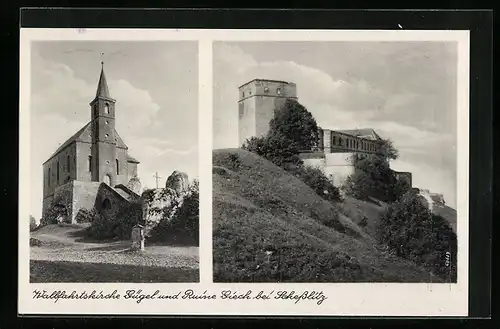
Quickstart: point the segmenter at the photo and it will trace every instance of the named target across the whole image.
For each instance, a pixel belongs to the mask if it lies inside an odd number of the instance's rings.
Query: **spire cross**
[[[157,171],[153,177],[155,178],[156,182],[156,188],[158,188],[158,183],[160,178],[162,178],[158,175]]]

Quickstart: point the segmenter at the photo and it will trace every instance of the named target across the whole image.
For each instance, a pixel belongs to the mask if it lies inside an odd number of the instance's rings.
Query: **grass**
[[[199,269],[182,268],[145,267],[136,265],[126,265],[62,261],[32,260],[30,262],[30,283],[37,283],[60,282],[71,282],[75,283],[86,282],[100,282],[104,283],[109,282],[124,283],[179,282],[199,282]]]
[[[342,204],[334,204],[323,199],[301,181],[263,158],[240,149],[227,149],[213,151],[213,238],[214,282],[429,282],[440,282],[437,278],[415,264],[378,250],[372,232],[385,206],[347,198]],[[367,216],[369,225],[364,226],[358,225],[363,216]],[[237,167],[233,165],[235,157],[239,159]]]

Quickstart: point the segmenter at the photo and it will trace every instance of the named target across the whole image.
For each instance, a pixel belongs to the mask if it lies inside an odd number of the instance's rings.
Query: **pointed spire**
[[[101,69],[101,73],[100,76],[96,93],[96,98],[98,97],[111,98],[110,96],[108,87],[106,79],[104,72],[103,65],[104,64],[101,60],[101,65],[102,65]]]

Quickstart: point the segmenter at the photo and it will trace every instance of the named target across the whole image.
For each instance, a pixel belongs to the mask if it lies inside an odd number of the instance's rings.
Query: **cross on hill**
[[[155,178],[156,182],[156,188],[158,188],[159,179],[163,177],[161,177],[159,176],[157,172],[156,172],[154,176],[153,177]]]

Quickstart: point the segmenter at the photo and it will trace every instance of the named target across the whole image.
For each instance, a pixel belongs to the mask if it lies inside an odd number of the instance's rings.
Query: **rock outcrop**
[[[165,187],[167,189],[171,189],[175,191],[180,195],[185,195],[189,190],[189,182],[187,174],[183,172],[175,171],[168,177]]]
[[[189,192],[189,186],[187,174],[178,171],[174,171],[171,176],[167,179],[166,188],[161,188],[151,189],[143,192],[141,197],[142,211],[142,217],[145,228],[145,232],[146,236],[150,236],[150,232],[162,221],[170,221],[173,217],[178,209],[182,206],[184,199]]]
[[[137,194],[141,194],[142,185],[140,179],[137,177],[132,177],[127,184],[126,187]]]

